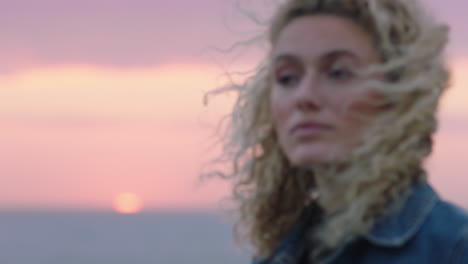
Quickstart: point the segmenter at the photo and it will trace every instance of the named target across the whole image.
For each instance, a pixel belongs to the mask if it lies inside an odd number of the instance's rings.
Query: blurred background
[[[232,52],[219,52],[209,47],[227,48],[237,41],[247,40],[263,29],[242,16],[231,1],[207,0],[188,1],[184,0],[18,0],[12,1],[0,0],[0,187],[0,263],[12,264],[51,263],[248,263],[249,251],[236,246],[231,237],[232,220],[226,216],[220,206],[221,199],[229,194],[229,185],[216,179],[200,185],[197,178],[205,163],[218,152],[211,139],[218,120],[228,109],[233,98],[222,97],[203,107],[203,93],[223,84],[222,72],[252,69],[262,57],[264,50],[260,47],[236,49]],[[464,0],[421,0],[429,5],[440,19],[451,25],[451,37],[447,55],[452,74],[452,87],[445,96],[439,114],[440,126],[435,138],[435,151],[427,163],[431,182],[443,198],[468,209],[468,152],[468,35],[466,31],[468,2]],[[274,1],[245,1],[237,1],[247,8],[255,8],[267,15]]]

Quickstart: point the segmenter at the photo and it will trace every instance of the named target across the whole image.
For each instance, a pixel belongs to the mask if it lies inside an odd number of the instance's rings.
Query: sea
[[[221,214],[209,212],[151,212],[125,215],[111,212],[19,211],[5,211],[0,213],[0,264],[135,264],[233,264],[250,263],[248,248],[235,243],[232,234],[232,220]]]

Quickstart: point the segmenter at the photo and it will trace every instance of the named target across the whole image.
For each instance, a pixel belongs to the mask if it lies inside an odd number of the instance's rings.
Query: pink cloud
[[[10,1],[3,3],[0,12],[1,22],[0,51],[2,64],[1,68],[30,67],[54,64],[90,64],[122,67],[135,66],[152,66],[168,62],[198,60],[200,52],[205,47],[231,38],[221,22],[227,3],[223,1],[209,0],[190,1],[146,0],[115,0],[95,1],[89,0],[75,1],[45,0],[43,1]]]
[[[41,1],[21,0],[2,3],[0,14],[2,21],[0,25],[0,62],[0,72],[17,69],[60,64],[88,64],[117,67],[144,67],[173,62],[203,61],[209,58],[200,56],[200,52],[210,46],[227,47],[236,41],[244,40],[250,36],[247,32],[258,29],[236,10],[232,1],[207,0],[189,1],[155,0],[108,0],[96,1],[92,0],[74,1],[46,0]],[[428,0],[429,4],[442,20],[448,21],[452,25],[450,50],[453,56],[468,56],[468,37],[465,33],[467,2],[459,0]],[[246,6],[254,6],[258,9],[267,9],[272,4],[264,1],[263,6],[251,4]],[[260,57],[260,51],[255,51],[255,56]],[[226,26],[224,20],[228,21]]]

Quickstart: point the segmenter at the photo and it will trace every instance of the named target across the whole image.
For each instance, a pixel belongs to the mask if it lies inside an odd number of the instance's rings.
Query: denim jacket
[[[398,213],[379,219],[369,233],[351,243],[344,243],[330,254],[322,263],[327,264],[388,264],[392,263],[405,264],[468,264],[468,214],[459,208],[447,202],[442,201],[432,188],[425,182],[414,187],[406,202]],[[301,253],[301,237],[305,228],[304,224],[299,222],[286,237],[273,255],[268,258],[253,260],[252,264],[298,264]]]

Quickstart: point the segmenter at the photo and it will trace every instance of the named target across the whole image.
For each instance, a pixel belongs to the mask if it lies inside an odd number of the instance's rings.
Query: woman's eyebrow
[[[337,50],[333,50],[326,53],[322,56],[321,57],[322,60],[332,60],[336,59],[340,57],[348,57],[354,60],[360,61],[359,56],[355,54],[355,53],[349,50],[343,49],[339,49]]]
[[[283,54],[281,54],[275,57],[273,61],[273,64],[278,64],[284,61],[297,61],[299,60],[297,56],[287,53]]]
[[[320,60],[324,60],[327,61],[336,59],[340,57],[348,57],[354,60],[359,61],[360,61],[359,56],[355,53],[349,50],[345,49],[338,49],[334,50],[331,50],[320,56]],[[284,61],[297,61],[299,60],[298,56],[288,53],[283,53],[285,54],[280,54],[275,57],[272,64],[276,65]]]

